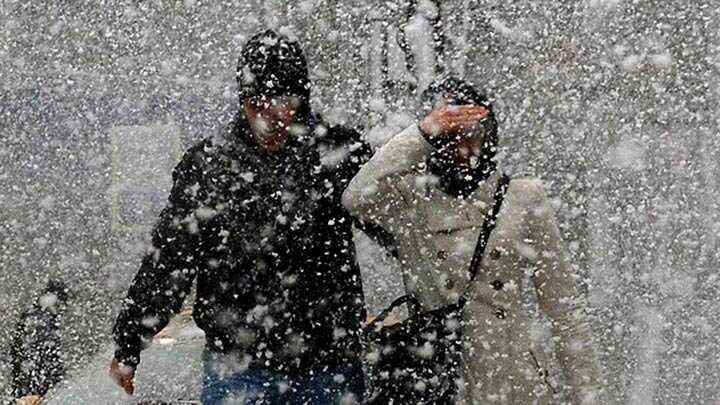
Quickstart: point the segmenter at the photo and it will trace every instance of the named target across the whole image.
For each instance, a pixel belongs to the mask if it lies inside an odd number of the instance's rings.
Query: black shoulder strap
[[[470,289],[470,285],[475,279],[479,270],[490,235],[494,229],[497,222],[497,217],[501,208],[503,200],[510,182],[510,177],[503,173],[498,183],[494,196],[494,204],[490,213],[485,217],[472,259],[469,266],[470,278],[470,282],[465,292],[458,301],[459,308],[463,308],[467,301],[467,293]]]

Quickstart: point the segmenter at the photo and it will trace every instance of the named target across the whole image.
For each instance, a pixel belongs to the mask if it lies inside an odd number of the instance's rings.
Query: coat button
[[[444,260],[448,258],[448,252],[444,250],[439,250],[437,253],[437,258],[441,260]]]
[[[495,314],[497,318],[502,320],[507,318],[507,314],[505,310],[503,308],[499,307],[495,309]]]
[[[503,289],[504,285],[504,283],[500,280],[494,280],[491,284],[493,289],[497,290],[498,291]]]

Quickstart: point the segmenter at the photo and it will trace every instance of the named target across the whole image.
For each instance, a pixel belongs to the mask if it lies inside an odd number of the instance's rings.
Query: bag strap
[[[494,204],[489,214],[485,217],[472,259],[469,266],[470,280],[466,289],[460,298],[457,305],[461,309],[464,307],[468,300],[467,296],[474,281],[478,273],[490,235],[494,229],[497,222],[497,217],[501,208],[506,192],[510,182],[510,178],[507,174],[503,173],[498,183],[497,189],[494,194]]]

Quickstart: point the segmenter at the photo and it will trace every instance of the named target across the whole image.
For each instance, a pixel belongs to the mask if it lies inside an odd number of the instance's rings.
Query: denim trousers
[[[206,351],[203,357],[204,374],[202,384],[201,400],[203,405],[256,404],[273,405],[277,404],[298,405],[302,404],[313,405],[352,404],[361,402],[364,392],[364,377],[361,363],[332,367],[320,367],[290,374],[279,373],[231,356]]]

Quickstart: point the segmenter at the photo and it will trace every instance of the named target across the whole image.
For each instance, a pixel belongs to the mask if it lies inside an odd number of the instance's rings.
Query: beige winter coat
[[[598,403],[601,375],[575,272],[569,261],[556,225],[553,210],[538,178],[513,178],[510,184],[494,231],[491,235],[479,273],[472,287],[472,298],[465,310],[466,326],[463,332],[469,341],[462,358],[461,389],[457,403],[481,404],[492,403],[514,404],[559,403],[563,393],[574,403]],[[406,289],[415,294],[427,311],[456,301],[469,281],[468,268],[485,214],[490,208],[500,175],[498,170],[486,180],[467,199],[452,197],[436,187],[432,177],[425,172],[424,163],[432,148],[414,125],[400,133],[383,146],[350,183],[343,196],[343,204],[358,219],[379,225],[394,235],[403,270]]]

